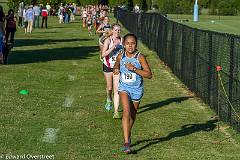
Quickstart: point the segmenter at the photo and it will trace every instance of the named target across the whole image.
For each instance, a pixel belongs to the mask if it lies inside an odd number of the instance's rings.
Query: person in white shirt
[[[23,25],[23,14],[24,6],[24,2],[20,2],[19,4],[18,13],[18,25],[19,27],[23,27],[24,23]]]
[[[139,13],[140,9],[138,5],[136,4],[134,7],[134,11],[135,13]]]
[[[51,6],[47,3],[46,8],[48,12],[48,15],[50,15]]]
[[[85,8],[84,8],[82,12],[82,25],[84,29],[86,27],[87,17],[87,12]]]
[[[40,28],[39,23],[39,18],[41,11],[39,6],[37,5],[39,4],[35,4],[33,8],[34,15],[34,19],[33,26],[35,28]]]
[[[63,16],[64,12],[63,14],[64,10],[64,7],[63,9],[62,2],[61,4],[58,11],[59,23],[60,24],[65,22],[63,22],[64,14]]]
[[[33,10],[32,7],[34,6],[30,5],[27,10],[26,12],[26,16],[28,24],[27,28],[27,32],[32,33],[33,24],[34,16]]]

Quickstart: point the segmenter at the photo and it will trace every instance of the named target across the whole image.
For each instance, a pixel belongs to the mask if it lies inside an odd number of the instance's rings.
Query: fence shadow
[[[175,102],[177,103],[181,103],[181,102],[189,99],[190,98],[194,98],[190,96],[186,97],[179,97],[169,98],[163,101],[155,103],[149,104],[146,105],[139,108],[138,114],[148,111],[160,108],[161,107],[162,107]]]
[[[216,128],[216,124],[215,123],[219,120],[215,119],[214,120],[210,120],[205,123],[195,124],[187,124],[182,126],[180,130],[177,130],[168,134],[166,137],[153,138],[153,139],[151,138],[137,141],[137,142],[131,145],[132,147],[135,146],[136,146],[142,143],[147,143],[145,142],[149,143],[135,150],[133,150],[132,154],[135,154],[140,151],[155,144],[157,144],[161,142],[168,141],[174,138],[181,137],[183,137],[197,132],[204,131],[208,132],[213,130]]]
[[[84,46],[80,47],[75,47],[55,48],[48,49],[32,50],[28,50],[14,51],[14,54],[10,54],[9,57],[9,65],[14,64],[24,64],[31,63],[44,62],[56,60],[72,60],[85,59],[89,57],[95,56],[94,52],[98,52],[99,48],[98,46]]]

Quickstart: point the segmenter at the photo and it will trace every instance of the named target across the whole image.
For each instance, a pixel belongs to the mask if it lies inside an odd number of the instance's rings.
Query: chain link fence
[[[138,14],[118,8],[116,8],[114,14],[118,21],[119,21],[131,32],[137,35],[138,38],[151,49],[157,52],[158,56],[170,67],[175,75],[181,79],[183,83],[187,85],[187,86],[207,103],[209,104],[214,111],[219,112],[219,116],[220,120],[227,122],[240,132],[239,116],[240,114],[240,36],[215,32],[196,29],[190,27],[170,20],[166,16],[156,13],[144,13]],[[221,76],[222,82],[227,94],[224,94],[223,89],[219,87],[219,79],[217,75],[216,66],[222,66]],[[231,106],[232,105],[234,108],[234,113]],[[231,105],[228,102],[228,98],[231,103]]]

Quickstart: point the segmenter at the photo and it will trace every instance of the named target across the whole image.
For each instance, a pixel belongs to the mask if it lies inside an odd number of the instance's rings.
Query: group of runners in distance
[[[105,17],[107,16],[107,13],[109,9],[107,6],[103,5],[98,5],[94,6],[91,5],[81,8],[82,22],[82,24],[83,28],[87,26],[88,28],[89,35],[91,35],[94,27],[95,31],[96,31],[99,26],[104,18]]]
[[[113,119],[117,119],[121,117],[118,111],[119,109],[119,100],[121,100],[123,110],[122,117],[122,124],[124,140],[124,144],[122,150],[123,152],[130,153],[131,151],[130,144],[131,146],[131,131],[136,118],[136,114],[142,97],[144,92],[143,85],[143,78],[152,78],[151,70],[144,55],[137,50],[137,37],[133,34],[129,33],[122,37],[120,33],[121,33],[121,26],[118,24],[109,24],[110,20],[107,14],[107,10],[106,6],[99,8],[95,6],[88,6],[82,9],[82,26],[84,27],[88,26],[88,31],[90,36],[92,33],[92,27],[94,27],[98,35],[99,33],[100,60],[102,61],[103,71],[106,83],[106,100],[105,109],[110,111],[114,107]]]

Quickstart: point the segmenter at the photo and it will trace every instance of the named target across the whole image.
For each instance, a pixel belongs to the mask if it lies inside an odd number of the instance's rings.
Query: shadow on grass
[[[53,29],[60,28],[64,28],[64,26],[48,26],[48,29]],[[41,29],[42,29],[42,28],[41,27]],[[45,29],[45,28],[44,27],[44,29]]]
[[[14,47],[32,46],[47,44],[55,44],[61,42],[71,42],[86,41],[91,41],[94,39],[84,39],[78,38],[74,38],[72,39],[17,39],[15,45],[14,43]],[[46,33],[45,31],[44,33]]]
[[[42,29],[41,27],[41,23],[39,27],[40,28],[33,28],[35,29],[44,30],[53,29],[60,28],[64,28],[64,26],[53,26],[51,25],[46,27],[48,28],[45,28],[45,24]],[[34,30],[33,32],[34,34],[36,30]]]
[[[170,133],[165,137],[153,138],[137,141],[137,142],[131,145],[132,146],[136,146],[142,143],[144,143],[148,142],[149,143],[136,150],[134,150],[133,149],[132,154],[136,154],[140,151],[155,144],[157,144],[161,142],[168,141],[174,138],[182,137],[198,132],[202,131],[206,131],[206,132],[214,130],[215,127],[216,129],[216,125],[217,119],[213,119],[215,120],[210,120],[205,123],[195,124],[187,124],[182,126],[181,129]]]
[[[69,23],[80,23],[82,21],[78,20],[76,20],[74,21]]]
[[[84,46],[82,47],[75,47],[69,48],[71,47],[59,48],[48,49],[34,50],[30,50],[16,51],[9,56],[9,64],[24,64],[29,63],[44,62],[56,60],[70,60],[87,59],[85,58],[94,56],[94,52],[98,52],[99,51],[99,47],[97,46]]]
[[[156,109],[164,106],[175,102],[177,103],[181,103],[181,102],[189,99],[190,98],[194,98],[190,96],[188,97],[180,97],[170,98],[160,102],[150,104],[143,106],[139,108],[138,114],[148,111]]]

